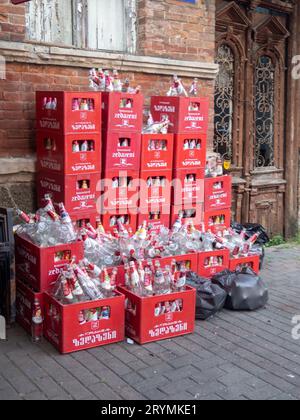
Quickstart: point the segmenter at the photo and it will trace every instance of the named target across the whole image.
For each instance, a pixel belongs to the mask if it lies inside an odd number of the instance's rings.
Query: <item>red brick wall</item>
[[[139,52],[144,55],[151,55],[184,60],[194,60],[210,62],[214,62],[215,36],[215,0],[198,0],[196,5],[189,4],[174,0],[138,0],[139,11],[138,15],[139,29],[138,37],[139,43]]]
[[[27,155],[33,155],[35,151],[35,116],[34,91],[39,90],[83,90],[88,88],[87,69],[78,69],[74,67],[52,66],[50,60],[47,66],[43,65],[14,63],[7,63],[6,80],[0,80],[0,157],[23,157]],[[193,6],[174,0],[138,0],[138,48],[141,55],[157,56],[180,59],[212,62],[214,57],[214,15],[215,11],[214,0],[199,0],[197,6]],[[25,41],[25,6],[12,6],[9,0],[0,0],[0,40],[13,41]],[[164,76],[150,75],[140,72],[127,75],[132,81],[133,85],[141,84],[145,97],[156,94],[163,94],[168,90],[170,77]],[[213,81],[200,81],[201,94],[213,97]],[[192,81],[183,79],[187,86]],[[212,125],[210,135],[212,139]]]
[[[17,41],[23,41],[25,37],[25,5],[13,5],[10,0],[0,0],[0,39],[14,42]]]
[[[57,66],[45,66],[26,64],[19,64],[7,63],[7,80],[0,80],[0,157],[21,157],[34,154],[35,150],[35,90],[88,90],[88,79],[86,69],[80,69],[68,68]],[[130,77],[133,86],[141,84],[143,93],[146,97],[146,104],[149,103],[149,97],[152,95],[166,93],[170,84],[170,77],[164,76],[147,75],[142,73],[122,73],[122,78]],[[213,83],[204,81],[200,82],[201,92],[204,96],[211,96],[213,92]],[[187,87],[192,80],[184,79]]]

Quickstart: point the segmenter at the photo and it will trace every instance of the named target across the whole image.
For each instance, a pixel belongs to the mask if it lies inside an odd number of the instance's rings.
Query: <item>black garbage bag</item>
[[[241,233],[243,229],[246,230],[246,239],[248,239],[257,233],[260,233],[260,235],[256,242],[256,244],[263,245],[267,244],[270,240],[266,230],[263,226],[259,224],[247,223],[243,225],[233,222],[232,227],[236,232]]]
[[[212,279],[212,283],[220,287],[221,288],[228,294],[231,292],[234,280],[235,280],[236,274],[237,273],[232,272],[229,270],[225,270],[215,275]]]
[[[217,275],[212,279],[213,283],[220,285],[222,284],[226,286],[228,293],[224,308],[237,311],[252,311],[264,307],[268,301],[268,290],[262,279],[250,268],[246,266],[241,272],[231,273],[231,277],[228,272],[219,273],[224,276],[221,276],[216,279]]]
[[[196,319],[205,320],[213,316],[221,310],[223,309],[226,300],[227,294],[222,288],[208,280],[203,278],[199,277],[196,273],[190,272],[187,277],[187,283],[196,289]]]

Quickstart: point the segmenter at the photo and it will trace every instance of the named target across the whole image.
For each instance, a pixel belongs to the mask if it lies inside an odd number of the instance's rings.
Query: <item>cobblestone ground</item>
[[[293,340],[291,335],[293,315],[300,314],[300,248],[292,247],[287,249],[278,248],[267,251],[265,268],[262,275],[270,286],[270,301],[266,309],[251,313],[236,313],[225,311],[208,322],[197,322],[196,331],[194,335],[147,345],[142,347],[124,343],[77,353],[69,356],[60,356],[46,341],[40,346],[33,345],[20,327],[13,327],[8,334],[8,342],[0,342],[0,400],[11,399],[73,399],[77,400],[88,399],[108,400],[163,399],[211,400],[228,399],[246,400],[275,399],[300,399],[300,341]]]

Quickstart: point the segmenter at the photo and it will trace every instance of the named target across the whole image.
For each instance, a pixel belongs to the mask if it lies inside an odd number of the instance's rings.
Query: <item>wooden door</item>
[[[284,153],[285,149],[287,54],[287,47],[290,34],[288,30],[291,15],[293,11],[292,3],[280,1],[260,1],[256,0],[226,1],[217,0],[216,29],[217,34],[216,59],[220,66],[220,72],[216,82],[215,105],[215,126],[214,149],[232,161],[232,172],[234,177],[233,212],[235,220],[242,222],[257,222],[263,224],[268,230],[271,236],[284,233],[284,203],[286,186]]]

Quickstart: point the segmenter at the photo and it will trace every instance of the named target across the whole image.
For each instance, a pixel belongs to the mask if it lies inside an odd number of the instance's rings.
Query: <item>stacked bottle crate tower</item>
[[[203,222],[204,202],[204,180],[206,157],[206,148],[208,117],[208,99],[204,98],[164,97],[152,97],[151,102],[151,112],[155,121],[163,120],[167,115],[170,122],[169,130],[174,136],[173,171],[173,185],[171,201],[171,223],[174,223],[178,217],[182,217],[186,221],[191,220],[196,228],[200,228]]]
[[[118,221],[131,230],[136,231],[138,213],[137,209],[139,189],[139,176],[141,145],[141,136],[143,121],[143,103],[144,99],[141,94],[136,94],[113,92],[113,93],[102,93],[102,121],[103,143],[103,158],[102,191],[103,195],[102,204],[103,218],[102,222],[105,230],[113,232],[118,226]]]
[[[223,175],[223,162],[214,155],[210,158],[207,153],[207,139],[209,115],[209,98],[197,97],[188,98],[180,97],[157,96],[151,98],[151,113],[155,121],[161,121],[167,116],[170,122],[169,130],[174,136],[173,171],[173,182],[171,212],[171,226],[179,217],[186,221],[192,221],[195,227],[207,231],[211,231],[215,234],[230,227],[231,219],[231,191],[232,185],[231,176]],[[229,250],[224,250],[198,253],[198,274],[209,278],[229,267]]]
[[[37,121],[37,147],[38,167],[37,190],[39,207],[45,205],[44,198],[45,194],[50,194],[56,208],[60,202],[65,203],[65,207],[73,219],[80,224],[89,221],[95,224],[99,214],[98,210],[100,193],[99,184],[102,169],[101,160],[102,149],[101,126],[101,94],[93,92],[37,92],[36,99]]]
[[[207,143],[209,112],[209,99],[200,97],[156,96],[151,98],[150,112],[155,123],[143,130],[143,114],[144,98],[140,93],[106,92],[36,92],[37,122],[37,154],[38,168],[37,185],[38,205],[55,214],[50,207],[53,203],[58,213],[61,209],[60,203],[64,203],[67,211],[78,226],[90,228],[89,223],[117,236],[122,227],[133,232],[146,221],[153,232],[159,233],[161,227],[181,227],[184,221],[193,235],[193,227],[211,235],[212,241],[201,253],[189,248],[188,254],[154,258],[153,262],[139,261],[139,270],[152,265],[172,268],[180,280],[181,272],[184,278],[187,268],[208,279],[229,267],[231,271],[248,264],[259,273],[259,256],[251,254],[247,242],[241,253],[240,244],[226,243],[226,235],[218,234],[229,229],[231,220],[232,180],[230,175],[224,175],[223,160],[217,155],[207,153]],[[77,240],[53,246],[52,237],[49,246],[39,246],[22,235],[16,234],[17,320],[30,334],[32,327],[42,329],[46,338],[61,352],[65,353],[123,340],[125,329],[124,301],[126,296],[126,334],[141,344],[193,332],[195,319],[195,289],[188,287],[174,291],[167,298],[164,294],[141,296],[125,287],[125,272],[135,279],[139,276],[135,262],[131,266],[107,267],[104,274],[114,273],[119,290],[115,297],[65,305],[57,301],[48,290],[75,255],[79,262],[84,258],[84,241]],[[83,322],[80,317],[85,311],[96,315],[90,322]],[[162,123],[167,130],[157,130],[160,134],[144,134]],[[97,314],[107,311],[110,307],[110,315],[100,321]],[[30,224],[32,219],[24,213],[23,220]],[[221,250],[210,245],[219,241]],[[147,230],[141,228],[137,233],[142,236]],[[43,327],[41,314],[45,314]],[[34,317],[40,321],[33,323]]]

